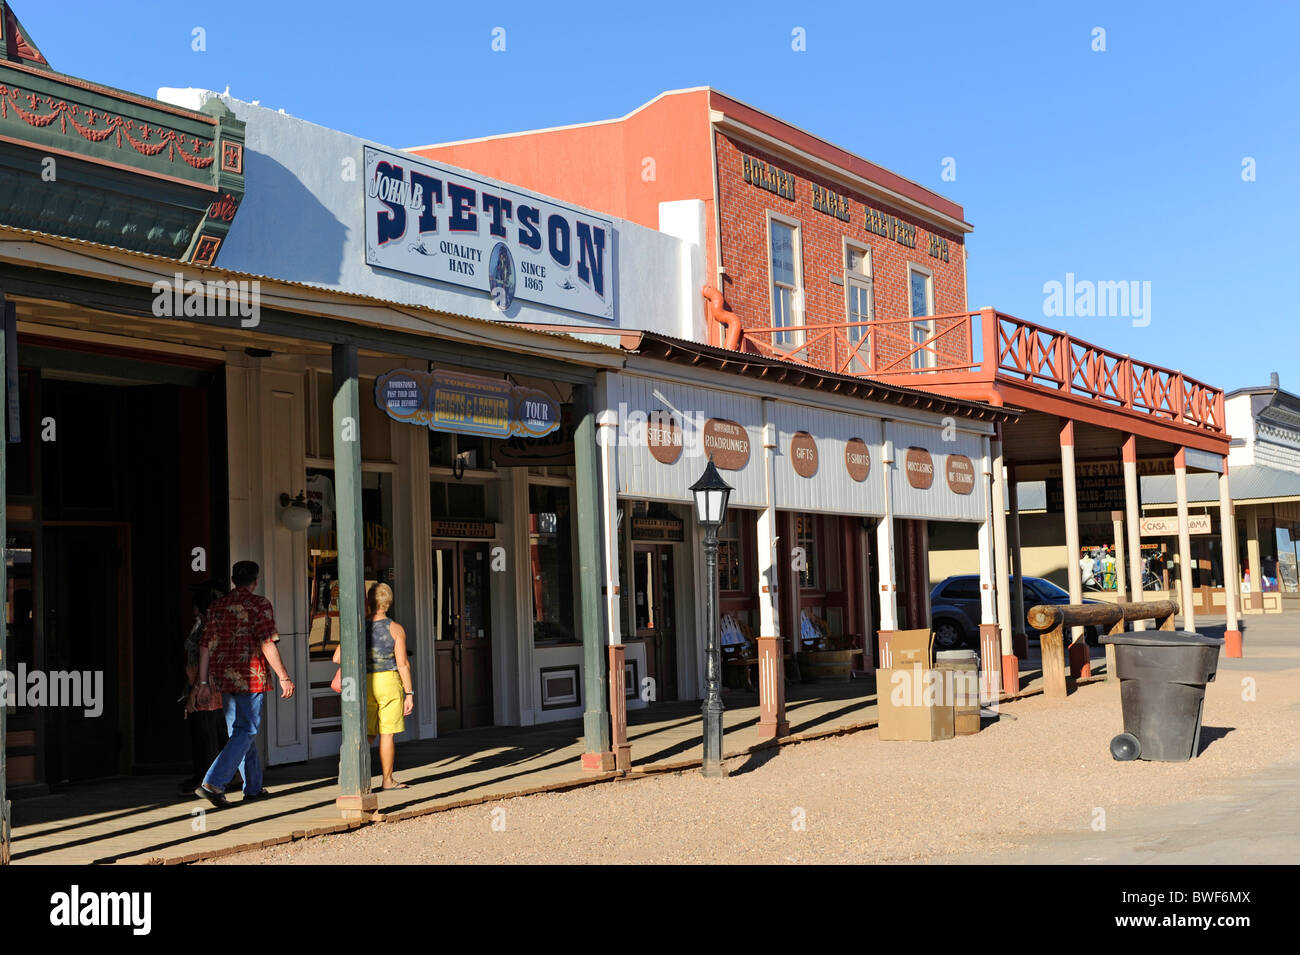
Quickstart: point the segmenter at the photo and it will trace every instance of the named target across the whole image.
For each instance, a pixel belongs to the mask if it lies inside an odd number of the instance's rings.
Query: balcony
[[[917,340],[914,319],[890,319],[870,322],[813,324],[778,328],[745,328],[741,348],[847,375],[858,375],[958,397],[977,397],[995,403],[1015,403],[1032,408],[1063,399],[1153,418],[1169,425],[1225,438],[1224,392],[1172,369],[1141,362],[1054,330],[987,308],[979,311],[932,316],[933,329]]]

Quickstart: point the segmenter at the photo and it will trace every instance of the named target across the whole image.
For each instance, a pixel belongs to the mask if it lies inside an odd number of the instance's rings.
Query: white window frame
[[[843,241],[843,253],[842,258],[845,283],[845,322],[855,321],[852,309],[852,289],[863,288],[867,291],[867,311],[866,322],[874,321],[875,316],[874,293],[874,278],[872,249],[870,245],[845,237]],[[866,271],[862,274],[849,271],[849,250],[861,252],[865,257]],[[850,327],[845,330],[850,343],[856,344],[866,334],[866,329],[859,327]]]
[[[775,291],[776,285],[772,260],[772,225],[774,221],[792,229],[794,233],[793,241],[795,261],[794,271],[796,283],[791,294],[791,312],[794,320],[791,324],[796,326],[805,324],[803,263],[802,246],[802,229],[800,221],[777,213],[768,209],[765,218],[765,244],[767,248],[769,307],[769,324],[773,331],[771,340],[774,347],[793,350],[803,346],[805,339],[805,331],[779,333],[776,329],[791,326],[777,326],[775,316]]]
[[[918,344],[917,331],[924,331],[923,340],[933,335],[936,329],[935,316],[934,271],[915,262],[909,262],[907,281],[908,305],[908,317],[912,319],[909,338],[913,345]],[[912,292],[913,274],[925,275],[928,301],[926,305],[927,320],[916,319]],[[911,367],[916,370],[935,367],[936,354],[932,351],[914,353],[911,357]]]

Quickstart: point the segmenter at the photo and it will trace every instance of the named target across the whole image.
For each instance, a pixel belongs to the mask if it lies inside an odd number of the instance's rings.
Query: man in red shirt
[[[244,802],[270,795],[262,786],[262,770],[256,744],[266,691],[273,689],[267,665],[279,678],[282,699],[293,698],[295,687],[279,655],[272,604],[264,597],[254,594],[261,568],[253,561],[239,561],[232,568],[233,591],[215,600],[209,608],[200,644],[199,683],[195,701],[201,706],[208,704],[213,689],[222,694],[229,738],[195,793],[219,808],[228,805],[223,791],[239,768],[244,782]]]

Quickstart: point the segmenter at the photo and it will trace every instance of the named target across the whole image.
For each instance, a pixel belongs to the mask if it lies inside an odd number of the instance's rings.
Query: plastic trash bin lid
[[[1148,630],[1119,633],[1112,635],[1103,635],[1100,640],[1104,644],[1161,647],[1200,646],[1210,646],[1223,647],[1225,640],[1221,638],[1188,631],[1170,631]]]

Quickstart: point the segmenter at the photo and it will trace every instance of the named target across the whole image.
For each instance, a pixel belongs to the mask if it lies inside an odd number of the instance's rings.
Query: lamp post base
[[[707,700],[702,708],[704,721],[703,734],[703,751],[702,774],[708,777],[719,777],[726,776],[727,772],[723,762],[723,707],[720,700]]]

